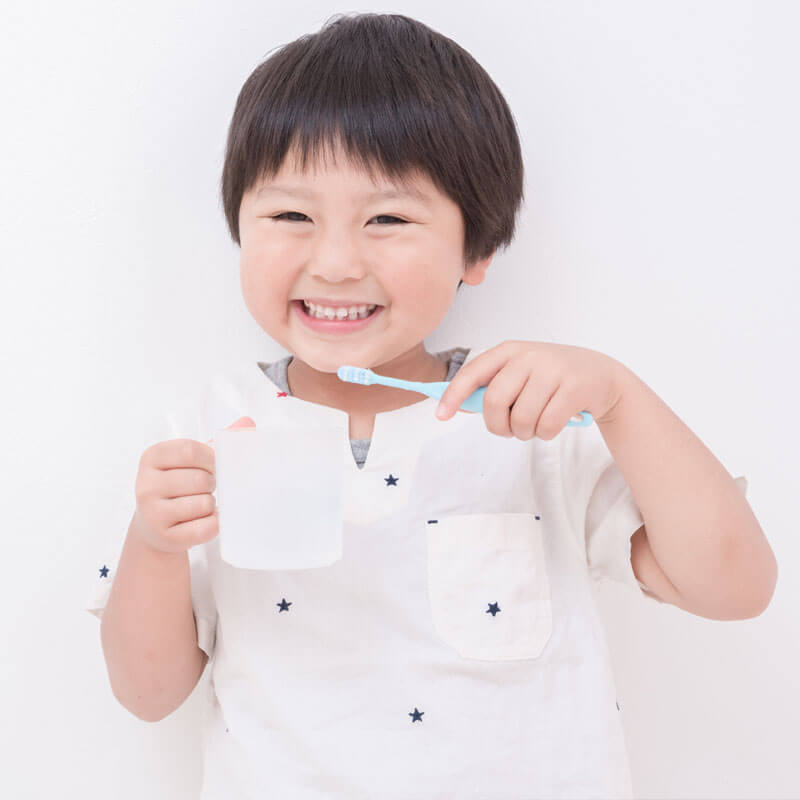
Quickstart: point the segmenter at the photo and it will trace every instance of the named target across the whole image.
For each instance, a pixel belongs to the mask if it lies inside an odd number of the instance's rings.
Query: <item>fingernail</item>
[[[449,413],[449,408],[444,404],[440,403],[437,409],[435,414],[438,419],[444,419]]]

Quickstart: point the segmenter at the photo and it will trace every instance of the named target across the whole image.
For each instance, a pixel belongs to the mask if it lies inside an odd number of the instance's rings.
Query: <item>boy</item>
[[[241,285],[247,308],[264,331],[291,353],[276,363],[242,364],[211,384],[201,413],[143,454],[137,479],[137,506],[114,576],[104,565],[91,610],[103,618],[103,647],[115,696],[141,719],[160,720],[184,702],[212,657],[210,714],[204,734],[204,798],[603,798],[632,796],[613,676],[591,589],[602,578],[620,581],[650,601],[723,616],[759,614],[775,585],[772,555],[736,484],[698,441],[686,439],[680,457],[667,443],[689,433],[622,364],[595,351],[536,342],[507,342],[480,352],[464,347],[430,355],[423,341],[441,323],[462,283],[481,284],[497,247],[510,244],[522,196],[523,168],[513,117],[496,85],[470,55],[449,39],[400,14],[345,17],[284,47],[255,70],[242,87],[230,127],[222,183],[226,219],[241,252]],[[347,422],[352,458],[344,467],[344,553],[330,567],[302,570],[241,570],[220,560],[211,436],[235,419],[234,426]],[[694,506],[689,533],[712,521],[734,524],[701,541],[668,543],[665,504],[686,495],[693,476],[704,475],[704,506]],[[453,381],[442,399],[450,409],[437,420],[435,400],[394,388],[343,383],[335,373],[345,363],[416,381]],[[454,413],[466,395],[487,384],[483,414]],[[596,418],[589,428],[564,428],[570,417],[585,408]],[[647,449],[677,474],[652,479]],[[633,437],[652,422],[660,437],[650,448]],[[717,563],[713,590],[696,578]],[[302,535],[303,507],[296,508],[297,525],[285,535]],[[652,521],[658,534],[652,549],[647,536]]]

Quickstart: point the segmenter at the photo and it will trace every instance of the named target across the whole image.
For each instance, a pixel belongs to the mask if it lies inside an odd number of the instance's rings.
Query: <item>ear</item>
[[[485,278],[486,272],[491,262],[496,251],[493,251],[491,255],[485,259],[479,260],[469,264],[465,265],[465,269],[461,277],[464,283],[475,285],[482,283]]]

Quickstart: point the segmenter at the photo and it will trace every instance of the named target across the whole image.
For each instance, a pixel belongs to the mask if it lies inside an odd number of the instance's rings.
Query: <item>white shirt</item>
[[[567,427],[551,441],[507,439],[488,432],[481,414],[459,413],[444,422],[433,416],[439,400],[432,398],[377,415],[365,465],[359,470],[347,439],[348,413],[290,396],[268,377],[262,362],[244,362],[208,382],[196,414],[174,420],[168,438],[189,437],[205,442],[243,415],[259,424],[341,423],[344,488],[344,542],[342,559],[327,567],[301,570],[241,570],[219,559],[219,538],[190,549],[192,597],[200,647],[210,655],[211,677],[203,738],[204,760],[203,800],[262,798],[375,800],[632,798],[629,770],[607,643],[593,594],[593,584],[605,578],[620,582],[651,603],[662,603],[636,580],[630,561],[630,538],[644,520],[597,427]],[[124,536],[93,586],[89,611],[102,616]],[[482,352],[471,350],[465,364]]]

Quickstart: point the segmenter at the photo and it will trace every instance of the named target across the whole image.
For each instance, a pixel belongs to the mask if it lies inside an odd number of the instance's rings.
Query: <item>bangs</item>
[[[515,216],[524,196],[521,150],[510,110],[493,81],[465,49],[419,22],[402,15],[362,14],[335,18],[316,33],[304,35],[274,52],[249,75],[239,94],[229,129],[221,191],[230,233],[239,245],[238,214],[243,194],[258,183],[276,176],[288,156],[302,173],[317,164],[336,164],[338,152],[376,185],[381,177],[399,186],[410,186],[422,174],[460,207],[465,225],[465,257],[469,261],[490,256],[499,244],[509,244],[513,236]]]

